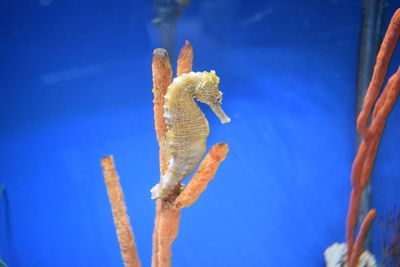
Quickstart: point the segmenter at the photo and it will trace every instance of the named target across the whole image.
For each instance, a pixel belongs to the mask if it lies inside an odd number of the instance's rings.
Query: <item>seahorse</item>
[[[206,141],[209,134],[209,125],[205,116],[193,98],[210,106],[213,111],[218,117],[222,123],[227,123],[231,120],[224,112],[221,107],[222,101],[222,92],[218,91],[219,79],[214,70],[209,72],[192,72],[176,77],[168,88],[165,96],[164,115],[168,129],[163,144],[165,150],[168,163],[168,168],[165,174],[160,178],[160,183],[152,188],[152,198],[159,198],[164,199],[168,198],[179,183],[191,173],[192,173],[204,155],[206,150]]]

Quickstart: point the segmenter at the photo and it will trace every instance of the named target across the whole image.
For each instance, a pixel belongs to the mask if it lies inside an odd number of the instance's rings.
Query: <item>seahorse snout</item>
[[[225,113],[222,109],[220,105],[218,104],[212,104],[210,106],[213,111],[218,117],[223,124],[230,122],[231,120]]]

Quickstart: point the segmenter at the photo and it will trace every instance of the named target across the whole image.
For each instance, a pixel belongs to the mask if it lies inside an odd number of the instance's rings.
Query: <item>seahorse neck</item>
[[[173,83],[171,84],[165,97],[166,102],[185,101],[189,101],[195,103],[193,97],[195,92],[198,88],[201,83],[203,76],[201,72],[193,72],[186,74],[184,74],[174,79]]]

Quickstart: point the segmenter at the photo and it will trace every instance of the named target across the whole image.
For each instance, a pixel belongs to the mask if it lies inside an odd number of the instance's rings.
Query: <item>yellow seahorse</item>
[[[219,79],[214,70],[210,72],[191,72],[175,78],[169,87],[165,96],[164,113],[168,129],[166,134],[164,143],[168,164],[168,168],[165,174],[160,178],[160,183],[152,188],[152,198],[159,198],[163,199],[168,198],[172,191],[178,184],[182,180],[192,173],[204,155],[206,150],[206,140],[209,134],[209,127],[208,122],[201,110],[193,99],[194,98],[201,102],[208,104],[214,112],[219,118],[222,123],[228,123],[230,119],[224,112],[221,107],[222,99],[222,92],[218,90]]]

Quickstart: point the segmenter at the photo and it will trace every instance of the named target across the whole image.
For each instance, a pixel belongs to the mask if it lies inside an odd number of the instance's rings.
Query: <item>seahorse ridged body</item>
[[[162,143],[166,152],[168,163],[168,168],[165,174],[161,177],[160,182],[151,190],[152,194],[152,198],[167,198],[172,192],[179,182],[192,173],[204,155],[206,150],[206,140],[209,134],[209,127],[207,119],[196,103],[194,98],[201,102],[208,104],[223,123],[229,122],[230,118],[226,116],[221,108],[222,94],[218,88],[219,80],[214,71],[209,72],[193,72],[176,77],[169,87],[165,96],[164,113],[168,129],[165,139]]]

